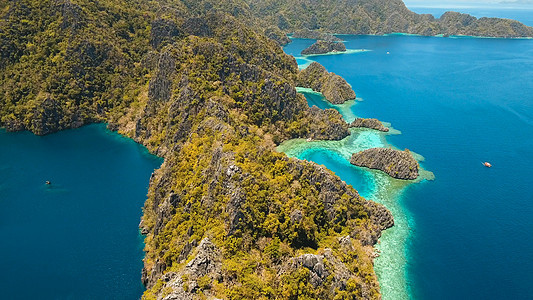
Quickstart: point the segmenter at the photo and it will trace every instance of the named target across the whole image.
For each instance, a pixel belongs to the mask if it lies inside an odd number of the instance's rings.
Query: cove
[[[145,148],[126,138],[105,129],[105,125],[97,124],[40,137],[28,132],[7,133],[0,129],[0,227],[3,242],[0,248],[0,264],[3,270],[0,276],[3,288],[2,297],[8,299],[139,299],[145,289],[140,281],[144,245],[138,227],[151,173],[163,163],[161,159],[150,154]],[[52,185],[44,184],[48,179]]]
[[[315,61],[345,78],[362,101],[356,101],[350,108],[353,115],[389,122],[402,134],[384,136],[386,143],[400,149],[407,148],[424,156],[423,167],[435,173],[435,180],[391,188],[372,171],[354,168],[346,163],[346,144],[331,146],[321,144],[304,146],[305,150],[297,150],[304,144],[293,141],[282,150],[289,155],[323,164],[357,189],[367,198],[383,203],[393,212],[397,225],[384,233],[377,247],[383,251],[375,265],[384,299],[532,299],[533,291],[530,286],[533,261],[530,257],[533,252],[533,197],[529,190],[533,181],[529,169],[533,161],[533,41],[516,39],[443,38],[412,36],[343,36],[347,48],[372,50],[367,52],[311,57]],[[299,64],[309,64],[310,57],[302,58],[298,53],[315,41],[296,39],[283,50],[296,57]],[[384,145],[383,139],[364,138],[365,142]],[[489,169],[482,165],[483,160],[491,162],[493,167]],[[344,109],[336,107],[345,117]],[[319,101],[314,97],[309,104]]]

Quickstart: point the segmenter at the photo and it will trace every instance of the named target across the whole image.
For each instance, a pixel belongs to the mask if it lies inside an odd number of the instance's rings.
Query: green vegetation
[[[10,130],[29,130],[37,134],[45,134],[94,122],[107,122],[110,128],[134,139],[165,159],[164,165],[152,176],[141,227],[146,236],[146,254],[143,280],[147,286],[144,299],[161,299],[167,296],[182,299],[217,297],[224,299],[332,299],[379,298],[379,286],[372,267],[373,246],[383,230],[393,225],[392,215],[382,206],[364,199],[331,172],[313,163],[291,159],[275,151],[276,144],[291,138],[340,139],[349,135],[348,126],[337,111],[309,108],[304,97],[296,92],[295,84],[302,79],[294,58],[285,55],[279,45],[285,41],[282,32],[300,27],[290,15],[275,15],[275,22],[252,8],[259,4],[252,1],[127,0],[89,1],[49,1],[22,0],[0,3],[0,125]],[[312,29],[320,26],[323,16],[318,15]]]
[[[447,35],[460,35],[502,37],[533,37],[533,28],[513,20],[494,18],[482,18],[478,19],[469,15],[452,12],[447,12],[440,19],[436,19],[430,14],[417,14],[409,10],[401,0],[369,0],[353,1],[347,0],[321,1],[305,0],[301,1],[259,0],[248,0],[247,2],[251,10],[264,22],[268,24],[276,24],[283,30],[287,32],[294,32],[300,37],[317,38],[317,31],[324,33],[362,34],[382,34],[398,32],[431,36],[440,34]]]

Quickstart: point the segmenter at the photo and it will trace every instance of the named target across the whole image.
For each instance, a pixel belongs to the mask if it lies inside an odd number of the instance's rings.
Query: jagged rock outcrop
[[[379,120],[371,118],[357,118],[348,126],[351,128],[358,128],[362,127],[372,129],[378,130],[384,132],[388,132],[389,128],[385,127]]]
[[[336,42],[319,40],[307,48],[301,51],[301,55],[323,54],[331,52],[345,52],[346,50],[344,43],[340,42]]]
[[[309,112],[311,117],[310,119],[317,122],[310,122],[305,125],[308,129],[310,133],[307,137],[316,140],[320,140],[325,138],[323,137],[336,137],[333,139],[340,139],[349,135],[350,133],[348,129],[349,127],[347,123],[337,119],[340,114],[337,110],[331,109],[322,110],[315,106],[311,107]]]
[[[297,85],[303,87],[310,88],[316,91],[321,92],[328,101],[334,104],[341,104],[348,100],[356,99],[356,94],[348,83],[341,76],[329,72],[320,64],[316,62],[313,62],[299,73],[297,79]]]
[[[290,138],[341,139],[349,134],[348,125],[337,111],[309,108],[304,96],[296,92],[295,85],[299,72],[295,59],[283,53],[279,45],[264,35],[264,28],[244,23],[258,21],[240,1],[209,1],[165,4],[140,2],[132,7],[119,2],[77,0],[80,9],[66,7],[64,11],[46,1],[15,1],[1,11],[0,31],[1,53],[0,124],[14,130],[28,129],[37,134],[44,134],[93,122],[108,122],[110,128],[143,144],[152,152],[164,158],[164,163],[151,177],[140,229],[145,238],[145,255],[142,279],[146,286],[145,299],[186,299],[204,297],[251,299],[260,297],[290,299],[302,291],[312,298],[379,298],[379,288],[369,253],[383,230],[393,225],[392,215],[381,205],[365,199],[326,168],[313,163],[292,159],[276,151],[276,145]],[[326,246],[333,248],[331,260],[340,267],[330,267],[324,258],[324,268],[336,281],[323,280],[321,271],[315,272],[321,282],[303,273],[306,267],[288,268],[289,262],[301,254],[301,249],[312,249],[321,256]],[[322,70],[320,87],[330,99],[344,99],[351,89],[342,78]],[[351,233],[352,247],[348,250],[337,250],[337,236],[343,232]],[[306,22],[313,29],[321,23],[317,17]]]
[[[332,249],[325,249],[322,254],[304,254],[298,257],[293,258],[290,262],[290,268],[296,269],[302,267],[307,268],[309,271],[310,283],[314,286],[322,285],[328,278],[331,275],[330,279],[332,282],[330,289],[333,297],[335,289],[342,290],[346,288],[347,281],[353,275],[344,264],[332,254]]]
[[[353,154],[351,158],[350,163],[357,166],[367,167],[373,169],[377,169],[385,172],[391,176],[398,179],[411,180],[416,179],[418,175],[419,164],[409,151],[409,150],[402,151],[384,148],[372,148]]]
[[[257,16],[265,23],[276,24],[280,13],[283,12],[284,27],[286,32],[295,32],[293,37],[321,39],[328,33],[345,34],[385,34],[398,32],[431,36],[440,34],[449,35],[463,35],[501,37],[533,37],[533,28],[513,20],[494,18],[477,18],[464,14],[453,12],[446,12],[440,19],[436,19],[430,14],[417,14],[409,10],[401,0],[377,0],[355,1],[342,0],[338,1],[319,1],[309,0],[297,1],[293,0],[276,2],[259,0],[248,0],[246,1]]]
[[[209,290],[211,283],[222,279],[222,254],[219,248],[217,247],[206,237],[201,241],[192,254],[192,258],[179,272],[169,272],[161,276],[161,281],[164,287],[159,290],[160,292],[155,295],[157,299],[172,300],[179,300],[196,299],[197,293],[199,289],[204,290]],[[204,293],[205,296],[210,295]]]

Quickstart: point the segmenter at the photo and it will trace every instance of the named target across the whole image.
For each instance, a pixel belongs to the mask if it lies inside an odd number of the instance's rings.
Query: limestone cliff
[[[370,118],[370,119],[361,118],[357,118],[348,126],[351,128],[358,128],[362,127],[372,129],[378,130],[384,132],[388,132],[389,128],[385,127],[379,120]]]
[[[149,197],[145,205],[141,231],[146,234],[146,253],[143,281],[148,286],[145,299],[194,299],[199,296],[223,298],[255,298],[260,296],[290,299],[303,290],[313,299],[329,299],[340,293],[375,298],[379,298],[379,287],[372,269],[369,253],[383,230],[393,225],[392,215],[382,206],[364,199],[329,171],[313,163],[299,161],[275,152],[275,143],[294,137],[310,137],[316,139],[339,139],[349,135],[348,126],[336,111],[308,107],[302,95],[296,93],[292,80],[298,72],[294,59],[285,55],[275,44],[247,29],[231,17],[217,14],[209,16],[206,26],[211,33],[208,37],[190,36],[150,55],[146,63],[152,70],[146,98],[141,98],[137,106],[111,120],[120,131],[147,145],[153,151],[165,157],[165,163],[154,174],[150,182]],[[344,228],[352,233],[353,250],[334,250],[331,255],[338,258],[339,269],[328,269],[329,274],[338,279],[335,283],[325,280],[318,285],[306,268],[289,268],[289,262],[305,248],[320,249],[334,246],[320,237],[329,230],[335,232]],[[345,255],[356,255],[363,259],[356,261],[344,259]],[[356,264],[360,272],[354,272]]]
[[[353,154],[350,161],[353,165],[371,168],[372,169],[377,169],[385,172],[391,176],[398,179],[411,180],[418,178],[418,171],[419,167],[418,162],[414,159],[412,155],[408,150],[403,151],[381,148],[373,148]]]
[[[251,299],[260,297],[290,299],[303,295],[310,299],[355,298],[380,299],[379,287],[372,265],[373,247],[382,231],[394,225],[392,214],[381,205],[365,199],[330,171],[313,163],[292,159],[275,151],[275,145],[290,138],[341,139],[349,135],[348,125],[337,111],[309,108],[304,97],[295,91],[296,83],[316,77],[320,82],[310,82],[335,103],[354,98],[356,94],[342,78],[314,65],[308,70],[310,77],[301,76],[294,58],[284,54],[279,45],[287,41],[283,34],[292,26],[290,18],[280,15],[268,26],[245,1],[178,1],[113,0],[99,1],[77,0],[21,0],[0,3],[0,124],[10,130],[29,130],[37,134],[45,134],[94,122],[107,122],[110,128],[143,144],[152,152],[164,158],[164,164],[152,174],[140,228],[145,237],[145,255],[142,279],[147,287],[144,299],[180,299],[214,297],[224,299]],[[314,30],[321,22],[313,18],[308,25]]]
[[[335,42],[319,40],[317,42],[305,49],[301,51],[301,54],[304,55],[319,54],[323,54],[331,52],[345,52],[346,50],[344,43],[340,42]]]
[[[334,104],[341,104],[348,100],[356,99],[355,93],[349,84],[341,77],[333,73],[328,72],[323,66],[316,62],[313,62],[305,69],[299,72],[296,83],[299,86],[313,89],[315,91],[321,92],[328,101]]]
[[[245,0],[249,7],[262,21],[275,25],[279,20],[283,20],[283,29],[287,32],[304,32],[303,38],[323,39],[315,36],[328,33],[343,34],[384,34],[398,32],[425,35],[429,36],[441,34],[448,35],[462,35],[501,37],[533,37],[533,28],[513,20],[494,18],[476,18],[469,15],[452,12],[445,13],[439,20],[428,14],[417,14],[409,10],[401,0],[363,0],[359,1],[347,0],[318,1],[312,0],[290,0],[286,1],[266,0]]]

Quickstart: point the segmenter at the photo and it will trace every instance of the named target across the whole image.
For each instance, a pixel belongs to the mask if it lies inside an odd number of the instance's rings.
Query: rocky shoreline
[[[302,56],[303,55],[309,55],[324,54],[332,52],[346,52],[346,48],[343,42],[336,42],[319,40],[313,44],[307,48],[301,51]]]
[[[26,130],[42,135],[95,122],[108,122],[109,128],[135,140],[166,161],[151,177],[140,229],[145,236],[145,255],[142,279],[147,288],[143,299],[243,298],[270,298],[293,299],[303,294],[313,299],[351,298],[380,299],[380,289],[373,267],[373,247],[384,230],[394,225],[393,216],[384,206],[365,199],[332,172],[316,164],[289,158],[275,151],[275,146],[288,139],[340,140],[350,134],[349,127],[337,111],[309,108],[304,97],[296,92],[295,86],[307,87],[320,92],[334,105],[356,98],[355,92],[345,80],[316,63],[299,72],[295,59],[285,54],[279,46],[290,42],[285,33],[294,32],[293,37],[322,39],[329,43],[341,40],[326,32],[377,34],[403,32],[430,35],[466,34],[492,36],[533,36],[532,29],[512,20],[477,18],[455,13],[444,14],[438,21],[428,15],[417,15],[408,11],[401,1],[375,1],[340,4],[321,1],[280,2],[256,1],[203,1],[163,5],[158,2],[80,1],[16,1],[0,9],[0,42],[5,46],[0,56],[1,83],[0,88],[0,125],[11,131]],[[397,179],[417,179],[419,166],[410,153],[388,149],[370,149],[352,155],[351,163],[382,170]],[[359,120],[349,126],[387,130],[378,120]],[[340,12],[351,12],[341,19],[326,15]],[[318,18],[317,10],[327,14]]]
[[[351,158],[350,163],[357,166],[380,170],[397,179],[410,180],[415,180],[418,176],[419,164],[409,151],[409,150],[402,151],[384,148],[372,148],[356,153],[354,153]]]
[[[341,104],[349,100],[352,100],[356,98],[356,94],[348,83],[341,76],[328,72],[323,66],[316,62],[313,62],[306,68],[300,71],[297,77],[296,84],[299,86],[312,89],[323,94],[327,101],[333,104]]]
[[[348,126],[351,128],[366,128],[378,130],[384,132],[389,132],[389,128],[385,127],[378,119],[368,118],[357,118]]]

